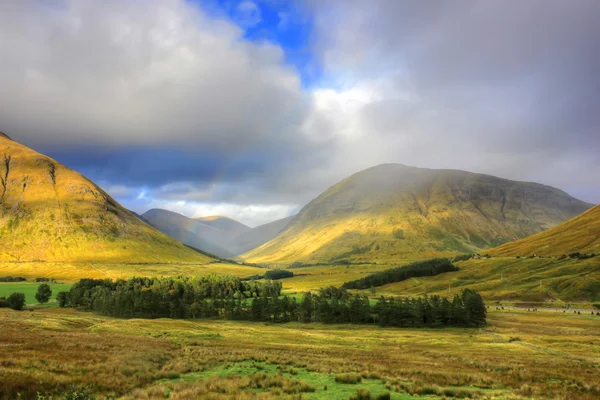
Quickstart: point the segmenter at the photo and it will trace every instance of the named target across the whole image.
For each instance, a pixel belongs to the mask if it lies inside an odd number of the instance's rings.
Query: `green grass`
[[[37,282],[0,282],[0,297],[4,297],[9,295],[14,292],[24,293],[26,298],[26,305],[38,304],[35,295],[40,284],[45,282],[35,283]],[[52,290],[52,295],[50,301],[46,304],[51,307],[57,307],[56,296],[60,291],[69,291],[72,285],[69,283],[48,283]]]
[[[363,379],[359,384],[345,384],[336,382],[335,375],[310,371],[305,368],[300,368],[254,361],[245,361],[224,365],[201,372],[185,374],[178,378],[170,380],[175,382],[181,380],[189,382],[194,382],[213,377],[225,378],[242,377],[254,374],[265,374],[273,376],[279,375],[285,378],[304,382],[316,390],[312,392],[304,393],[302,398],[308,400],[347,399],[360,388],[369,390],[373,397],[386,393],[390,393],[392,399],[402,400],[417,398],[407,394],[392,393],[385,387],[385,383],[378,379]]]

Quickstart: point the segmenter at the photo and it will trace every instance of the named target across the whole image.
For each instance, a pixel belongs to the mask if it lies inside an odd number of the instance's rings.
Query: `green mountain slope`
[[[245,254],[242,258],[255,263],[360,261],[379,262],[393,262],[397,259],[423,258],[467,252],[475,252],[532,235],[552,227],[589,209],[592,205],[576,199],[560,190],[536,183],[518,182],[485,175],[455,170],[438,170],[410,167],[398,164],[385,164],[359,172],[333,186],[303,208],[283,232],[271,241]]]
[[[183,244],[156,230],[124,208],[90,180],[54,160],[10,139],[6,134],[0,134],[0,261],[105,262],[126,262],[147,263],[182,262],[205,263],[213,259],[188,248]]]
[[[557,256],[579,252],[587,254],[591,253],[600,254],[600,206],[597,206],[555,227],[527,238],[506,244],[488,251],[487,253],[497,256],[520,256],[536,254],[546,256]]]

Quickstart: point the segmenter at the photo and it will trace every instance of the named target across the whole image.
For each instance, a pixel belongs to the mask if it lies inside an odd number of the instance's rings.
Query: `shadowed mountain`
[[[242,254],[255,248],[260,246],[276,237],[290,222],[295,216],[291,216],[286,218],[285,218],[252,228],[232,238],[228,243],[228,247],[237,255]]]
[[[527,238],[513,242],[508,243],[496,248],[490,250],[486,253],[496,256],[523,256],[535,254],[545,256],[558,256],[566,254],[577,253],[587,254],[591,253],[600,254],[600,206],[596,206],[591,209],[557,226]]]
[[[156,230],[124,208],[90,180],[56,161],[12,140],[5,133],[0,136],[0,261],[24,261],[150,263],[183,262],[205,263],[214,260],[190,249],[183,244]]]
[[[292,217],[290,217],[253,228],[247,226],[228,217],[217,216],[196,218],[189,218],[185,216],[171,211],[160,209],[152,209],[143,214],[142,218],[161,231],[179,240],[188,245],[195,247],[224,258],[230,258],[259,246],[275,237],[285,227]]]
[[[222,245],[228,240],[229,236],[227,232],[198,220],[196,220],[174,212],[162,209],[152,209],[141,215],[143,219],[162,232],[192,247],[198,248],[223,258],[229,258],[235,256],[235,254]]]
[[[223,232],[227,234],[230,238],[244,233],[252,229],[248,226],[231,218],[223,216],[210,216],[206,217],[193,218],[194,219],[212,227],[216,228]]]
[[[536,183],[518,182],[486,175],[454,170],[439,170],[410,167],[398,164],[384,164],[357,173],[333,186],[307,205],[275,239],[243,255],[247,261],[257,263],[286,262],[331,262],[348,261],[393,262],[398,259],[421,258],[479,251],[538,233],[563,222],[589,209],[592,205],[579,200],[558,189]]]

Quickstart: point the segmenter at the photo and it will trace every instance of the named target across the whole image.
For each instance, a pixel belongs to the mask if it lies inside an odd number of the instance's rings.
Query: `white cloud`
[[[156,0],[125,2],[118,0],[82,0],[67,2],[60,7],[43,7],[35,0],[0,2],[0,88],[0,115],[4,130],[18,132],[18,137],[33,145],[70,141],[70,145],[95,143],[113,145],[163,144],[188,145],[225,149],[243,149],[265,142],[276,142],[290,145],[303,140],[292,128],[310,110],[296,72],[284,64],[282,49],[272,44],[243,41],[243,31],[232,21],[213,19],[191,2],[183,0]],[[239,5],[246,15],[257,17],[254,2],[244,2]],[[282,129],[280,115],[286,115],[291,126]]]
[[[298,211],[298,207],[293,204],[256,204],[244,205],[225,203],[207,203],[188,201],[164,201],[155,199],[144,206],[144,209],[134,208],[137,212],[141,213],[153,208],[160,208],[165,209],[185,215],[192,218],[210,216],[227,216],[252,227],[287,217]]]
[[[240,3],[236,8],[235,17],[236,15],[236,20],[241,26],[246,28],[255,26],[261,22],[262,18],[260,9],[257,4],[249,0],[245,0]]]

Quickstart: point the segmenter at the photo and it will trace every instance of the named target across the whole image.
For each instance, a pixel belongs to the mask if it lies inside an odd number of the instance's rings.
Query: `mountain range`
[[[192,218],[164,209],[152,209],[141,215],[143,219],[159,230],[188,245],[216,255],[222,258],[232,258],[263,244],[274,238],[288,224],[292,217],[286,218],[253,228],[227,217],[215,216]]]
[[[364,262],[393,262],[398,259],[419,258],[477,252],[541,232],[578,215],[591,208],[592,204],[581,201],[558,189],[535,183],[513,181],[492,176],[456,170],[440,170],[411,167],[398,164],[383,164],[357,173],[331,187],[304,207],[282,232],[272,240],[241,256],[251,263],[291,263],[297,261],[309,263]]]

